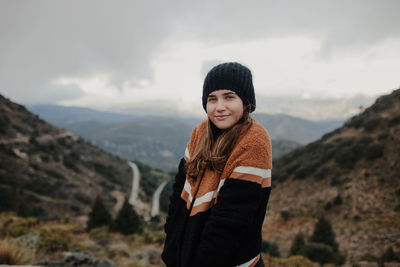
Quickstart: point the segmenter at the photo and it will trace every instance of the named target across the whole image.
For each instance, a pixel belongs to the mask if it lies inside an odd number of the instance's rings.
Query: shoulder
[[[263,188],[271,186],[272,153],[270,137],[266,129],[257,121],[253,120],[252,126],[240,137],[231,154],[228,160],[224,177],[228,177],[236,179],[254,182],[261,184]]]
[[[238,143],[239,148],[245,149],[252,148],[254,148],[253,149],[258,147],[263,149],[267,149],[271,147],[271,142],[270,137],[268,132],[257,120],[253,119],[253,122],[250,128],[239,138]]]
[[[257,121],[253,120],[252,126],[240,137],[231,154],[230,159],[233,161],[229,162],[234,166],[251,166],[270,169],[272,166],[272,149],[271,144],[270,137],[266,129]]]

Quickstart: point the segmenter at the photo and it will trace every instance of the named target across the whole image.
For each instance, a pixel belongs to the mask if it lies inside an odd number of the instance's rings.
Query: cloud
[[[24,94],[27,90],[37,91],[60,77],[71,76],[86,76],[98,73],[107,73],[112,79],[114,83],[120,84],[127,80],[133,82],[153,79],[150,63],[152,52],[156,51],[168,34],[168,28],[167,15],[172,7],[160,2],[156,6],[149,1],[139,3],[131,1],[37,1],[33,2],[19,1],[2,1],[0,5],[0,32],[1,36],[0,51],[0,72],[1,90],[11,91],[15,94]]]
[[[75,89],[69,96],[64,95],[67,88],[54,87],[52,82],[63,77],[76,77],[84,78],[93,75],[107,75],[115,87],[121,89],[128,82],[131,88],[139,88],[152,83],[154,76],[152,63],[153,55],[162,49],[165,42],[178,36],[208,44],[235,43],[245,43],[252,40],[290,36],[305,36],[321,40],[320,56],[332,55],[337,52],[356,51],[387,40],[400,38],[400,17],[397,12],[400,8],[400,0],[341,0],[331,1],[309,0],[298,1],[294,0],[258,1],[254,0],[188,1],[177,0],[165,1],[97,1],[59,1],[47,0],[30,1],[14,0],[0,2],[0,90],[19,99],[36,98],[43,95],[34,92],[44,92],[70,99],[81,96],[82,92]],[[217,62],[205,61],[201,70],[201,75],[205,75],[208,69]],[[262,53],[262,51],[249,51],[249,53]]]

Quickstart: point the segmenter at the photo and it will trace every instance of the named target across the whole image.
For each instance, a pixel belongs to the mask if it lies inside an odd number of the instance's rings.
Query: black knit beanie
[[[204,82],[203,89],[202,102],[204,110],[206,110],[207,98],[210,93],[216,90],[227,89],[233,91],[240,97],[246,107],[249,103],[251,106],[250,112],[254,112],[256,105],[255,94],[253,85],[252,80],[252,75],[250,70],[246,67],[238,63],[234,62],[229,62],[220,64],[212,68],[208,73],[206,77]]]

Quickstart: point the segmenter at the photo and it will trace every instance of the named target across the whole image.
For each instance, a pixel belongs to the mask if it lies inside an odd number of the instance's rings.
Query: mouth
[[[224,120],[230,116],[228,115],[219,115],[215,116],[217,120]]]

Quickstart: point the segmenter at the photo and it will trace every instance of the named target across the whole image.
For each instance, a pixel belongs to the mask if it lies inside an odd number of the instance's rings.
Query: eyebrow
[[[236,93],[232,91],[230,92],[223,93],[224,96],[234,94],[232,95],[236,95]],[[210,97],[217,97],[212,93],[211,93],[207,96]]]

